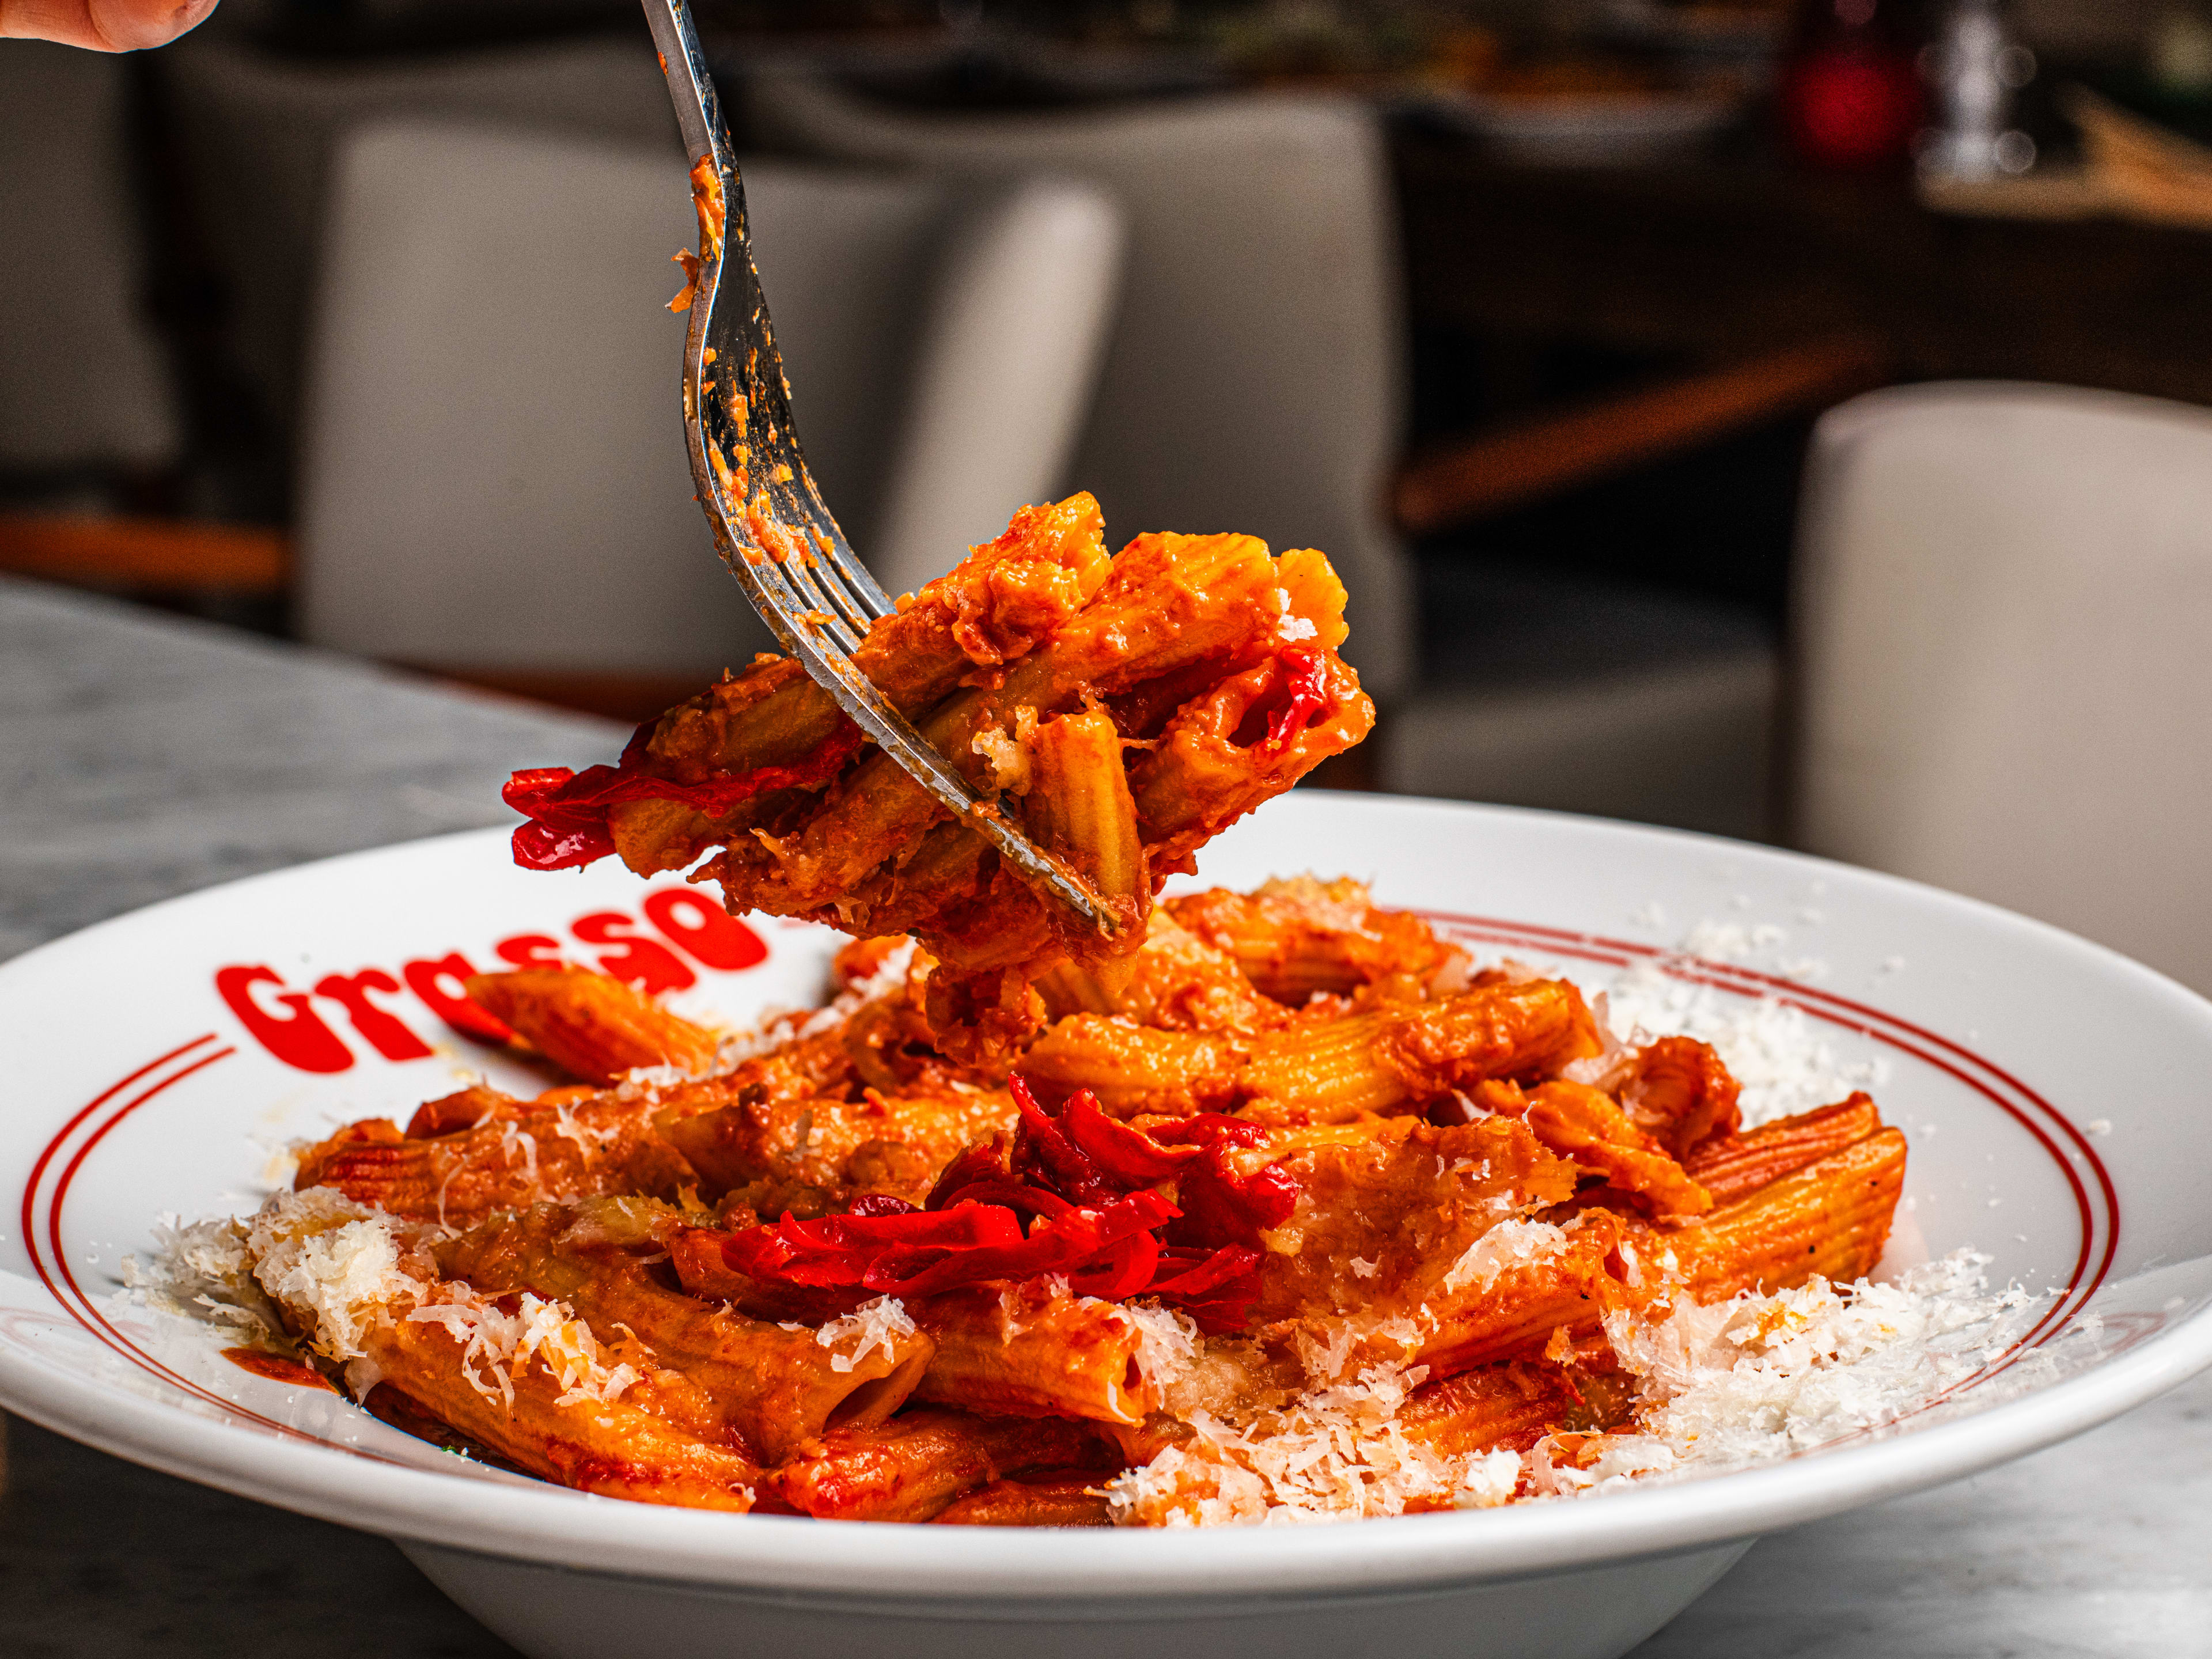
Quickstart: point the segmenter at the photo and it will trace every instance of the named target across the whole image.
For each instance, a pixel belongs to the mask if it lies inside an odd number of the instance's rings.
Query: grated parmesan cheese
[[[465,1381],[485,1398],[498,1397],[510,1412],[514,1402],[514,1381],[523,1375],[532,1358],[538,1359],[564,1389],[554,1404],[563,1407],[586,1401],[611,1404],[639,1378],[639,1372],[628,1363],[607,1365],[597,1338],[563,1302],[544,1300],[526,1291],[519,1297],[517,1312],[507,1314],[471,1288],[457,1281],[447,1281],[405,1316],[410,1323],[436,1323],[463,1346],[459,1366]]]
[[[1658,1322],[1638,1322],[1617,1311],[1606,1316],[1606,1330],[1622,1364],[1642,1380],[1639,1441],[1651,1443],[1633,1451],[1647,1472],[1712,1474],[1803,1450],[1893,1421],[1971,1376],[2003,1349],[2044,1301],[2016,1288],[1990,1293],[1982,1275],[1989,1257],[1963,1249],[1908,1271],[1892,1285],[1864,1281],[1841,1290],[1818,1278],[1797,1289],[1702,1307],[1684,1300]],[[1594,1490],[1613,1477],[1601,1474],[1585,1484]]]
[[[1138,1334],[1137,1364],[1142,1376],[1156,1392],[1192,1374],[1198,1364],[1201,1336],[1195,1324],[1182,1311],[1157,1304],[1121,1304],[1115,1310]]]
[[[252,1259],[247,1249],[246,1224],[234,1218],[217,1218],[185,1224],[178,1215],[163,1216],[153,1228],[157,1254],[147,1262],[126,1255],[119,1272],[125,1287],[148,1307],[214,1324],[247,1341],[280,1337],[282,1327],[275,1305],[252,1277]]]
[[[1606,992],[1609,1029],[1623,1034],[1627,1046],[1639,1046],[1661,1032],[1683,1035],[1711,1044],[1741,1086],[1741,1104],[1746,1127],[1840,1101],[1855,1090],[1877,1088],[1888,1073],[1884,1061],[1844,1062],[1817,1031],[1804,1012],[1769,997],[1753,1000],[1674,978],[1658,963],[1645,961],[1620,974]],[[1566,1069],[1578,1078],[1589,1061]]]
[[[1362,1370],[1356,1380],[1315,1390],[1284,1409],[1237,1425],[1202,1410],[1189,1414],[1194,1433],[1188,1443],[1164,1449],[1148,1465],[1124,1471],[1104,1485],[1115,1523],[1175,1526],[1230,1524],[1297,1524],[1403,1513],[1408,1505],[1451,1506],[1463,1492],[1474,1499],[1489,1492],[1486,1472],[1473,1468],[1486,1454],[1449,1458],[1406,1437],[1395,1420],[1405,1401],[1426,1375],[1425,1369],[1379,1365]]]
[[[564,1100],[556,1107],[555,1137],[569,1139],[586,1155],[618,1138],[621,1131],[613,1126],[596,1128],[583,1124],[574,1115],[571,1104]]]
[[[831,1350],[830,1362],[832,1371],[848,1373],[873,1350],[881,1347],[887,1361],[896,1362],[898,1341],[914,1335],[917,1328],[899,1299],[882,1296],[820,1327],[816,1338],[817,1345]],[[857,1339],[850,1352],[839,1352],[837,1345],[849,1338]]]
[[[388,1316],[391,1304],[419,1297],[427,1287],[402,1267],[399,1243],[392,1218],[325,1187],[274,1195],[245,1227],[244,1246],[255,1281],[271,1300],[283,1306],[302,1331],[306,1345],[328,1359],[342,1363],[366,1357],[360,1342],[368,1330]]]
[[[533,1192],[541,1190],[537,1164],[536,1138],[520,1128],[516,1121],[507,1118],[499,1125],[503,1157],[508,1167],[514,1166],[519,1149],[525,1163],[525,1177]]]
[[[1488,1291],[1503,1273],[1510,1269],[1535,1265],[1556,1257],[1566,1246],[1567,1231],[1559,1225],[1540,1222],[1510,1219],[1497,1224],[1480,1236],[1447,1272],[1441,1284],[1445,1292],[1456,1292],[1470,1286],[1479,1294]]]
[[[1989,1292],[1980,1273],[1988,1259],[1964,1250],[1910,1272],[1893,1285],[1813,1283],[1771,1296],[1747,1294],[1709,1308],[1682,1301],[1651,1321],[1618,1309],[1606,1317],[1608,1339],[1642,1389],[1636,1427],[1616,1434],[1547,1436],[1523,1455],[1497,1447],[1449,1457],[1404,1437],[1395,1418],[1425,1370],[1380,1364],[1244,1423],[1194,1410],[1192,1438],[1106,1484],[1117,1525],[1291,1524],[1401,1513],[1410,1507],[1492,1507],[1518,1497],[1570,1498],[1622,1489],[1634,1483],[1702,1477],[1808,1450],[1897,1422],[1987,1366],[2030,1323],[2046,1300],[2014,1289]],[[1324,1376],[1350,1340],[1348,1324],[1340,1343],[1300,1339],[1310,1376]]]

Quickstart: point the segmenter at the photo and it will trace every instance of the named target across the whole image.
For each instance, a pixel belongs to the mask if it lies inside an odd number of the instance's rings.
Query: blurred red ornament
[[[1814,166],[1837,170],[1877,171],[1904,165],[1922,119],[1923,92],[1913,43],[1898,18],[1896,0],[1808,0],[1801,9],[1795,40],[1777,81],[1779,110],[1789,145],[1800,159]]]

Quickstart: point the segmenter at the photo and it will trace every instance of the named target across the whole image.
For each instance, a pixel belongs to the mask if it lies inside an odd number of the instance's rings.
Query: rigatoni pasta
[[[719,884],[729,908],[825,920],[849,933],[829,1008],[737,1045],[599,975],[538,968],[471,979],[471,1019],[571,1079],[526,1100],[477,1085],[301,1148],[296,1189],[195,1247],[222,1262],[225,1313],[337,1377],[385,1419],[465,1454],[611,1497],[822,1518],[995,1525],[1203,1524],[1489,1507],[1668,1465],[1642,1428],[1669,1407],[1688,1314],[1754,1346],[1875,1267],[1900,1193],[1905,1148],[1865,1096],[1747,1131],[1723,1056],[1686,1036],[1613,1033],[1574,982],[1473,956],[1419,915],[1376,906],[1359,882],[1302,876],[1154,901],[1211,836],[1365,734],[1374,713],[1342,659],[1344,592],[1323,556],[1235,536],[1143,535],[1109,558],[1095,501],[1079,495],[1015,522],[872,629],[854,660],[941,750],[1122,920],[1109,938],[1026,890],[970,824],[949,817],[789,661],[764,657],[641,730],[617,766],[516,775],[517,857],[550,868],[616,854],[641,874],[680,869]]]
[[[342,1313],[276,1283],[276,1323],[299,1352],[338,1370],[365,1357],[376,1368],[371,1408],[465,1452],[614,1496],[817,1516],[983,1525],[1174,1524],[1260,1518],[1284,1504],[1316,1513],[1413,1513],[1526,1498],[1635,1444],[1647,1387],[1631,1337],[1682,1307],[1861,1278],[1879,1259],[1901,1186],[1905,1146],[1864,1095],[1747,1131],[1720,1056],[1684,1036],[1620,1042],[1571,982],[1474,961],[1416,916],[1374,908],[1357,884],[1299,879],[1249,894],[1194,893],[1153,911],[1143,945],[1111,974],[1071,964],[1046,1029],[1008,1058],[966,1061],[937,1049],[921,1009],[936,958],[912,941],[864,940],[840,957],[838,1012],[685,1081],[662,1068],[518,1101],[481,1090],[424,1108],[408,1126],[355,1125],[304,1153],[300,1194],[276,1202],[263,1229],[277,1239],[289,1213],[384,1229],[404,1271]],[[486,990],[502,1008],[591,1006],[604,989],[525,975]],[[585,1133],[531,1170],[511,1158],[512,1138],[566,1118]]]

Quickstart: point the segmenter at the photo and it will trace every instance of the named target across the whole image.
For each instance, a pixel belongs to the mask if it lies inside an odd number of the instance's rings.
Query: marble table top
[[[161,897],[307,859],[508,818],[496,790],[514,767],[603,759],[624,735],[617,726],[415,683],[362,665],[34,586],[0,580],[0,957]],[[1984,1476],[1765,1539],[1710,1594],[1638,1650],[1639,1659],[1839,1659],[1867,1654],[1948,1659],[2150,1659],[2212,1652],[2212,1377],[2203,1378],[2104,1429]],[[451,1605],[385,1540],[278,1511],[128,1465],[21,1422],[2,1419],[9,1434],[0,1513],[0,1624],[8,1653],[43,1656],[313,1651],[323,1659],[405,1655],[471,1659],[512,1651]]]

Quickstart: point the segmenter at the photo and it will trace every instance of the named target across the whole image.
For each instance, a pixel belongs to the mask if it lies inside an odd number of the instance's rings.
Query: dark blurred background
[[[760,236],[770,300],[791,321],[796,410],[836,506],[902,586],[991,532],[1024,493],[1096,489],[1110,530],[1247,528],[1337,556],[1352,593],[1353,650],[1384,708],[1378,740],[1337,767],[1335,783],[1583,810],[1758,838],[1811,840],[1796,803],[1793,575],[1808,434],[1826,410],[1877,387],[1937,380],[2030,380],[2212,404],[2212,10],[2193,0],[724,0],[699,8],[742,145],[763,171]],[[643,717],[753,637],[698,586],[711,567],[680,468],[673,319],[620,347],[643,365],[637,442],[613,430],[622,392],[563,343],[644,329],[686,230],[675,138],[637,8],[628,0],[231,0],[173,48],[121,59],[0,42],[0,567],[626,719]],[[1037,441],[1012,472],[954,474],[995,448],[976,354],[958,351],[963,246],[1034,280],[1036,337],[988,371]],[[610,249],[555,213],[612,227],[587,191],[652,198],[650,228]],[[1006,206],[1019,178],[1070,185],[1031,212]],[[590,296],[559,292],[565,273],[620,265]],[[589,320],[635,290],[621,325]]]

